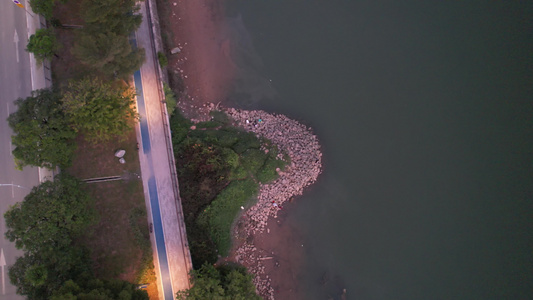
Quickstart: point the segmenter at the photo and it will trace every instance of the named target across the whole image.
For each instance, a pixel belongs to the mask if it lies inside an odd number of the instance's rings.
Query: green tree
[[[84,133],[86,138],[94,142],[105,141],[117,136],[122,135],[131,128],[132,121],[138,117],[134,107],[134,91],[130,88],[122,86],[114,86],[94,78],[86,78],[78,81],[70,81],[63,94],[62,103],[62,107],[70,122],[76,130]]]
[[[52,29],[38,29],[34,34],[30,36],[26,49],[26,51],[33,53],[38,62],[41,62],[45,59],[51,59],[59,47],[55,33]]]
[[[132,32],[139,28],[142,21],[142,15],[136,14],[140,9],[135,0],[87,0],[82,3],[82,17],[86,23],[85,28],[93,33],[110,32],[123,36],[127,36]]]
[[[209,264],[205,264],[198,270],[192,271],[191,280],[193,285],[190,289],[183,291],[177,292],[177,299],[182,300],[202,300],[207,299],[230,300],[258,300],[262,299],[255,293],[255,287],[252,282],[252,276],[246,272],[245,268],[239,267],[222,266],[217,268]]]
[[[53,9],[55,5],[56,0],[31,0],[29,1],[33,12],[39,14],[43,15],[46,19],[50,19],[51,18],[53,13]]]
[[[51,295],[62,287],[67,280],[83,281],[92,277],[90,266],[90,259],[88,253],[85,249],[71,245],[67,248],[51,250],[47,254],[39,253],[25,253],[24,256],[17,258],[16,262],[9,269],[8,273],[11,283],[17,287],[17,294],[25,295],[30,299],[49,299]]]
[[[40,89],[32,92],[31,96],[24,99],[20,98],[15,103],[19,109],[8,117],[8,123],[15,133],[12,137],[12,142],[15,147],[13,154],[18,167],[21,168],[26,165],[53,168],[57,166],[65,167],[70,165],[76,145],[73,141],[76,135],[75,131],[70,128],[61,108],[59,95],[55,92],[49,89]]]
[[[81,183],[73,177],[63,174],[56,177],[53,182],[47,181],[34,188],[22,201],[12,206],[4,215],[7,228],[5,235],[17,248],[29,253],[39,253],[43,255],[50,251],[69,247],[73,239],[79,236],[95,219],[95,210],[89,206],[90,198],[86,192],[81,189]]]
[[[92,279],[86,282],[82,281],[76,282],[72,280],[67,281],[62,287],[53,294],[50,300],[65,300],[69,299],[100,300],[148,300],[148,294],[144,291],[136,289],[134,285],[128,282],[120,280],[106,280]]]
[[[130,44],[127,36],[109,32],[92,33],[87,30],[80,30],[76,41],[72,49],[72,53],[85,65],[94,71],[108,77],[125,79],[132,75],[134,71],[138,70],[144,61],[144,49],[133,49]]]

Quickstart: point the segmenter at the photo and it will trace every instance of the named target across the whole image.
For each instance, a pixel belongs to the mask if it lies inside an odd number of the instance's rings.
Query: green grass
[[[231,227],[242,206],[246,205],[258,191],[258,185],[250,178],[240,181],[232,181],[199,216],[197,221],[200,226],[206,228],[217,247],[219,254],[223,256],[227,255],[231,246]]]

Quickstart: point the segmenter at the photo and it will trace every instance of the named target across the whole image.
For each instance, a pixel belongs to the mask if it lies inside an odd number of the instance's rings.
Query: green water
[[[305,291],[305,299],[339,299],[341,288],[347,288],[347,299],[533,299],[533,121],[533,1],[342,1],[338,0],[236,1],[228,2],[228,13],[237,37],[234,55],[244,74],[237,82],[233,99],[245,106],[286,114],[313,127],[323,146],[325,171],[316,185],[297,201],[288,221],[301,230],[305,244],[305,263],[298,290]],[[330,280],[320,283],[325,273]]]

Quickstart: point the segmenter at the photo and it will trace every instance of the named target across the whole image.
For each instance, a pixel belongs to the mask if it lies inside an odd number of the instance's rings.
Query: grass
[[[113,140],[103,143],[95,144],[85,140],[81,135],[76,139],[77,147],[74,155],[73,164],[68,170],[71,174],[75,174],[78,178],[83,179],[112,176],[121,176],[125,174],[140,174],[136,136],[134,130],[130,130],[123,140]],[[124,158],[126,163],[122,165],[114,154],[118,149],[122,149],[126,151]]]
[[[256,194],[258,190],[258,185],[250,177],[244,180],[233,181],[223,190],[217,196],[213,202],[199,215],[197,221],[200,226],[206,228],[217,247],[218,253],[223,256],[227,256],[231,246],[231,228],[235,218],[241,210],[241,206],[245,206]]]

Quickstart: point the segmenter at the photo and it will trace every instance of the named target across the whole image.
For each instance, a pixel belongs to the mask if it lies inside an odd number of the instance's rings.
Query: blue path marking
[[[140,126],[142,142],[143,146],[143,150],[145,154],[149,154],[151,150],[151,147],[147,122],[145,105],[142,87],[142,82],[141,78],[140,69],[134,73],[134,82],[136,89],[137,104],[140,117]]]
[[[141,136],[144,154],[147,154],[147,158],[151,176],[148,180],[148,190],[153,223],[157,254],[158,255],[163,289],[164,299],[169,300],[173,300],[174,296],[172,290],[168,261],[161,217],[160,207],[159,205],[156,181],[154,175],[153,164],[151,155],[149,155],[151,151],[151,146],[146,115],[146,111],[143,92],[140,70],[139,70],[134,73],[134,81],[137,93],[137,104],[139,113],[141,120],[140,122]]]

